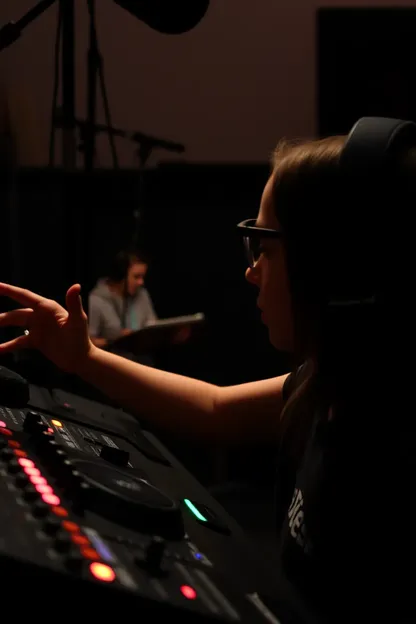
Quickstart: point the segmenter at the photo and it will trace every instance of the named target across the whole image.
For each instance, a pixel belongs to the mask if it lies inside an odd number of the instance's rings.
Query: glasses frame
[[[237,229],[239,233],[243,238],[243,242],[247,259],[249,263],[250,268],[254,268],[258,260],[255,259],[251,244],[251,239],[279,239],[283,237],[283,233],[281,231],[269,228],[264,228],[256,226],[256,219],[247,219],[237,224]]]

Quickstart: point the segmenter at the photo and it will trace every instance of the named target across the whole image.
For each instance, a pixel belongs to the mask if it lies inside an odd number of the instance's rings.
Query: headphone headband
[[[410,121],[377,117],[363,117],[356,122],[349,134],[341,154],[340,161],[341,167],[349,168],[367,173],[369,169],[377,170],[383,167],[391,156],[406,148],[416,144],[416,124]]]
[[[383,194],[383,182],[389,176],[388,165],[395,156],[413,145],[416,146],[416,124],[410,121],[378,117],[363,117],[356,122],[350,132],[341,153],[339,161],[341,172],[345,171],[347,175],[352,175],[352,184],[354,177],[357,181],[354,193],[361,194],[361,198],[366,197],[368,201],[373,202],[379,195],[379,191]],[[342,298],[331,298],[330,307],[346,307],[371,305],[377,301],[374,293],[368,292],[366,296]],[[362,274],[366,273],[364,265],[359,266],[359,256],[357,256],[356,267]]]

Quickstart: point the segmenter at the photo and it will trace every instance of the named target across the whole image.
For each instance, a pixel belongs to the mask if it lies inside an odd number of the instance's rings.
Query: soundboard
[[[22,599],[15,601],[19,616],[31,614],[42,606],[45,613],[61,613],[60,617],[78,617],[86,613],[109,618],[111,609],[120,616],[133,614],[146,623],[156,616],[180,617],[181,622],[243,622],[285,624],[263,601],[261,591],[274,592],[272,574],[236,523],[154,435],[143,429],[131,418],[128,423],[124,412],[64,391],[29,386],[30,396],[24,407],[0,407],[0,559],[3,597],[17,593]]]

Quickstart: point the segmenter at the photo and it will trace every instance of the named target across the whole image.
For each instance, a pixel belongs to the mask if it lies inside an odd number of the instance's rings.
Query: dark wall
[[[365,116],[382,116],[416,120],[416,83],[414,77],[414,44],[416,28],[416,7],[382,8],[333,8],[327,7],[317,11],[318,111],[319,135],[347,133],[358,118]]]
[[[213,352],[208,360],[199,362],[195,369],[221,383],[239,381],[243,377],[263,376],[269,369],[269,359],[274,363],[274,354],[270,355],[265,328],[260,325],[255,304],[255,290],[244,281],[245,261],[241,242],[237,235],[235,226],[238,221],[256,214],[263,186],[268,175],[268,167],[179,166],[166,164],[158,169],[149,171],[145,179],[145,194],[139,195],[136,172],[97,172],[88,177],[81,173],[67,174],[45,170],[20,171],[17,203],[13,210],[15,228],[4,242],[3,251],[8,260],[1,270],[3,280],[17,278],[12,253],[20,259],[18,283],[62,302],[68,285],[78,280],[82,285],[85,302],[89,290],[103,273],[109,257],[132,238],[134,222],[133,212],[139,201],[141,215],[139,237],[151,254],[148,284],[159,316],[165,317],[202,311],[207,315],[208,349]],[[259,347],[266,356],[265,360],[258,357]],[[3,215],[5,221],[10,210]]]

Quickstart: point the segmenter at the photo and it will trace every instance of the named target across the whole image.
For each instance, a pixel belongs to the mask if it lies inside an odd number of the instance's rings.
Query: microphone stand
[[[130,138],[137,145],[136,152],[138,160],[138,175],[137,196],[136,204],[133,209],[133,214],[132,245],[137,248],[139,247],[140,235],[140,229],[142,214],[142,209],[146,210],[145,202],[146,194],[145,177],[146,165],[152,154],[153,150],[157,148],[172,152],[181,153],[185,152],[185,145],[150,136],[140,132],[135,132]]]
[[[75,25],[75,17],[74,0],[42,0],[15,22],[11,22],[3,26],[0,30],[0,51],[4,50],[18,40],[25,28],[29,25],[57,1],[59,1],[62,21],[62,97],[63,101],[62,108],[62,126],[63,130],[62,153],[62,165],[67,170],[75,169],[76,159],[75,114]]]
[[[138,146],[135,151],[138,159],[138,185],[137,198],[134,205],[133,214],[132,244],[138,246],[141,214],[141,209],[144,203],[145,186],[144,183],[144,174],[147,163],[152,154],[155,149],[162,149],[169,152],[178,153],[186,152],[183,144],[152,136],[139,131],[131,132],[104,124],[91,123],[90,119],[87,121],[75,118],[75,125],[78,127],[81,139],[81,145],[79,149],[85,152],[89,149],[88,159],[85,160],[86,164],[91,165],[91,159],[94,155],[95,138],[97,134],[103,133],[109,136],[110,144],[117,137],[129,140]],[[58,125],[63,123],[58,119]],[[94,100],[92,97],[90,103]],[[91,142],[87,145],[88,140]]]
[[[88,60],[87,83],[87,120],[82,129],[83,134],[84,167],[86,172],[93,172],[96,150],[96,118],[97,96],[97,78],[99,80],[107,127],[112,127],[110,109],[103,68],[103,59],[99,49],[96,23],[95,0],[87,0],[89,16],[89,41]],[[110,132],[108,135],[114,170],[119,168],[117,153],[114,138],[114,134]]]

